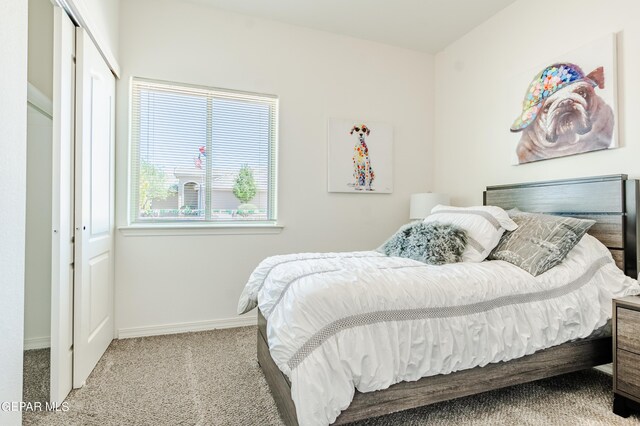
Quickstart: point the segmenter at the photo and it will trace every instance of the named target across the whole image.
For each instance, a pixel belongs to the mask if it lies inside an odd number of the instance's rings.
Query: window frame
[[[128,135],[129,145],[128,172],[129,180],[127,202],[127,225],[118,228],[126,235],[167,235],[218,234],[242,234],[251,233],[260,234],[279,233],[283,227],[278,222],[278,162],[279,140],[279,99],[277,95],[214,87],[131,76],[129,84],[129,111],[128,116],[129,124]],[[151,85],[166,86],[209,92],[214,97],[218,94],[232,98],[240,99],[244,97],[255,98],[260,101],[270,102],[274,112],[270,116],[270,126],[274,127],[269,132],[270,136],[268,150],[267,220],[208,220],[204,219],[194,220],[175,218],[169,218],[146,220],[140,220],[139,213],[139,173],[133,172],[140,169],[139,137],[136,140],[136,130],[133,118],[134,114],[134,88],[136,81]]]

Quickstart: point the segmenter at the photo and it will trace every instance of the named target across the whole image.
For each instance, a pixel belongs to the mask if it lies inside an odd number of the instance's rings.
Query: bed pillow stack
[[[515,265],[536,276],[550,269],[561,262],[596,221],[568,217],[529,213],[522,212],[516,209],[508,211],[510,216],[518,225],[517,229],[504,235],[488,259],[506,261]]]
[[[483,262],[497,245],[505,231],[514,231],[518,226],[502,208],[494,206],[476,206],[467,208],[439,205],[432,209],[431,214],[425,219],[423,223],[438,223],[451,225],[466,231],[467,239],[467,245],[462,255],[462,261],[469,262]]]

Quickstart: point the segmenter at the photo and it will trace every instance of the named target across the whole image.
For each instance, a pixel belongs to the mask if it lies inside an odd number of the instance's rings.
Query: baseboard
[[[50,336],[45,337],[27,338],[24,339],[24,350],[29,350],[49,348],[50,346]]]
[[[613,375],[613,366],[610,362],[610,364],[606,364],[594,367],[595,369],[610,375]]]
[[[204,331],[218,329],[232,328],[249,326],[257,324],[257,320],[256,315],[243,315],[245,316],[239,317],[202,321],[169,324],[150,326],[124,328],[118,329],[118,338],[121,339],[182,333]]]

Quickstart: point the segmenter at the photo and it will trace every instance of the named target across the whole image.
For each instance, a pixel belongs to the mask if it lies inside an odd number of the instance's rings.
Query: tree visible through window
[[[267,222],[275,220],[275,164],[277,128],[277,97],[135,79],[132,84],[132,153],[131,160],[132,188],[131,192],[132,222],[181,221],[230,222],[237,221],[260,221]]]

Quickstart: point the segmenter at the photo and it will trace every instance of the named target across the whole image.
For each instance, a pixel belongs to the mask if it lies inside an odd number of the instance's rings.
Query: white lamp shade
[[[425,218],[430,214],[432,209],[439,204],[448,205],[450,202],[450,198],[447,194],[429,193],[418,193],[411,195],[410,206],[410,219],[412,220]]]

